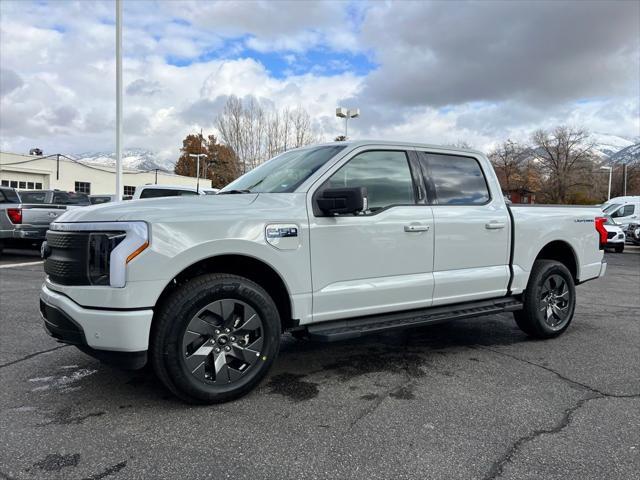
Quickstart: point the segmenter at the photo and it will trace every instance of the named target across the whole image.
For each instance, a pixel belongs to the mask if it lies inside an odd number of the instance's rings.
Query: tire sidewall
[[[163,344],[163,354],[165,366],[172,381],[178,389],[194,399],[205,402],[216,402],[229,400],[242,395],[254,387],[266,374],[278,353],[280,337],[280,320],[277,309],[269,296],[256,284],[240,277],[235,278],[225,277],[224,279],[212,277],[196,283],[173,314],[174,319],[169,323]],[[227,385],[210,385],[196,379],[188,369],[184,361],[182,342],[184,334],[191,320],[202,308],[211,303],[223,299],[241,300],[251,306],[261,318],[263,329],[263,346],[256,364],[252,365],[250,371],[240,379]],[[191,285],[185,284],[186,289]]]

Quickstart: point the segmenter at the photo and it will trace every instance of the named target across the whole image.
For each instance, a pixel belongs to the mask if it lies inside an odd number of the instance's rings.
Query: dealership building
[[[55,189],[93,194],[115,194],[115,167],[100,165],[87,164],[59,155],[42,156],[38,155],[28,155],[0,152],[0,185],[22,189]],[[150,184],[196,186],[196,178],[178,175],[161,170],[153,171],[146,171],[123,169],[123,177],[124,195],[133,195],[136,186]]]

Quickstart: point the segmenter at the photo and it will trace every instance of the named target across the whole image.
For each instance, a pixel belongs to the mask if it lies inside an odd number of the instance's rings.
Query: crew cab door
[[[387,147],[358,148],[326,173],[309,192],[308,202],[314,322],[430,306],[433,288],[433,218],[431,209],[420,196],[422,191],[418,186],[418,165],[414,158],[410,161],[407,149]],[[317,197],[325,188],[347,188],[366,187],[368,208],[359,214],[324,216],[317,206]]]
[[[424,151],[417,151],[426,184],[429,202],[432,206],[435,226],[434,269],[434,288],[433,305],[438,305],[468,301],[505,295],[510,275],[509,264],[510,229],[511,225],[509,213],[496,180],[492,189],[487,179],[495,179],[490,172],[485,172],[477,158],[470,156],[453,155]]]

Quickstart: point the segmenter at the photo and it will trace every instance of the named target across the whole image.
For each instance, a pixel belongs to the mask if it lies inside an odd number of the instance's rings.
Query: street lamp
[[[199,187],[200,167],[200,157],[205,157],[208,155],[204,154],[200,153],[201,154],[189,154],[189,157],[197,158],[197,193],[199,193]]]
[[[122,201],[123,189],[122,144],[123,122],[123,105],[122,86],[123,82],[122,75],[122,0],[116,0],[116,93],[116,185],[116,202]]]
[[[608,191],[608,196],[607,200],[610,200],[611,196],[611,192],[612,174],[612,167],[610,166],[604,166],[599,168],[602,170],[608,170],[609,172]]]
[[[345,141],[348,136],[348,120],[351,118],[356,118],[360,116],[359,108],[348,109],[343,107],[336,107],[336,116],[340,118],[345,118]]]

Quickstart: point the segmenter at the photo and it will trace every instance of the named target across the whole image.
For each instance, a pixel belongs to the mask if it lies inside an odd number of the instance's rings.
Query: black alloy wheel
[[[246,278],[229,274],[205,274],[187,281],[171,293],[166,300],[160,303],[153,321],[150,343],[150,358],[157,375],[167,388],[180,398],[191,403],[217,403],[232,400],[249,392],[265,377],[279,351],[281,330],[281,323],[277,307],[270,296],[261,286]]]
[[[566,266],[558,261],[541,259],[535,262],[532,268],[527,287],[523,295],[523,309],[514,313],[514,318],[519,328],[530,336],[542,339],[552,338],[561,334],[567,329],[573,318],[575,310],[575,286],[573,276]]]

